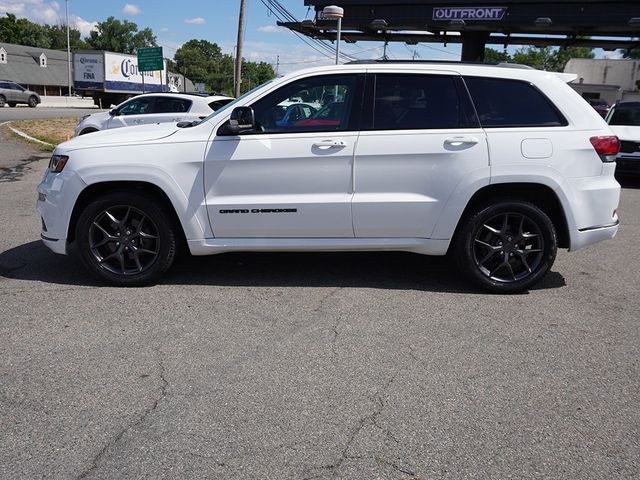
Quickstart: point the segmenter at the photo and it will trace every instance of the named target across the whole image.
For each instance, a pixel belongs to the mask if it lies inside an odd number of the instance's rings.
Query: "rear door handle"
[[[460,146],[465,144],[469,144],[471,145],[479,143],[479,142],[478,138],[474,137],[464,137],[460,136],[462,137],[457,137],[449,138],[444,141],[445,144],[453,146]]]
[[[324,140],[317,142],[313,143],[314,148],[315,147],[326,148],[330,148],[334,147],[341,148],[346,146],[346,142],[337,140]]]

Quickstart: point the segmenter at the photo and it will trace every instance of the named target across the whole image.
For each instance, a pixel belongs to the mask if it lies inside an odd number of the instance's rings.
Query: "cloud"
[[[161,27],[159,31],[164,33],[169,32],[169,28],[167,27]]]
[[[258,33],[259,32],[266,33],[276,33],[283,32],[283,28],[273,25],[265,25],[257,28]]]
[[[200,17],[196,17],[194,18],[188,18],[184,20],[185,23],[190,24],[198,25],[202,25],[206,24],[206,20],[204,18]]]
[[[58,1],[36,0],[0,0],[0,16],[10,13],[15,15],[19,18],[25,18],[36,23],[45,24],[56,25],[65,23],[65,13]],[[76,15],[70,14],[69,18],[69,22],[71,26],[78,29],[83,37],[87,37],[91,30],[96,28],[96,22],[87,20]]]
[[[137,15],[141,13],[141,9],[137,6],[133,4],[125,4],[125,5],[122,10],[123,14],[133,16]]]
[[[69,21],[70,25],[80,31],[81,37],[85,38],[89,36],[89,31],[97,29],[97,21],[88,21],[80,17],[74,15],[70,15]]]

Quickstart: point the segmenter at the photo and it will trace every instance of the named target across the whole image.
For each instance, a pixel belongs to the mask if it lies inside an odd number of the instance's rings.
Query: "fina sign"
[[[447,8],[434,8],[432,20],[453,20],[455,19],[489,21],[502,20],[507,10],[506,7],[451,7]]]

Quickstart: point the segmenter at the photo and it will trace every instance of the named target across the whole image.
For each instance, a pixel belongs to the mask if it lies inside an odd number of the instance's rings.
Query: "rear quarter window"
[[[564,126],[568,124],[564,117],[547,97],[529,82],[518,80],[477,77],[463,77],[475,105],[480,122],[483,127],[526,127],[549,126]]]

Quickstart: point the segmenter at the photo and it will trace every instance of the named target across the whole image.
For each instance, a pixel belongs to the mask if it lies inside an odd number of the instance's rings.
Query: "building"
[[[611,103],[622,100],[627,101],[640,101],[640,60],[624,59],[570,59],[564,69],[565,73],[573,73],[578,75],[578,79],[572,85],[584,98],[602,98]]]
[[[61,96],[68,93],[68,73],[67,52],[5,43],[0,43],[0,79],[13,81],[44,96]]]
[[[68,94],[68,71],[67,52],[63,51],[4,43],[0,42],[0,79],[13,81],[43,96],[60,96]],[[195,92],[195,86],[191,80],[182,75],[169,72],[165,84],[170,91]]]

